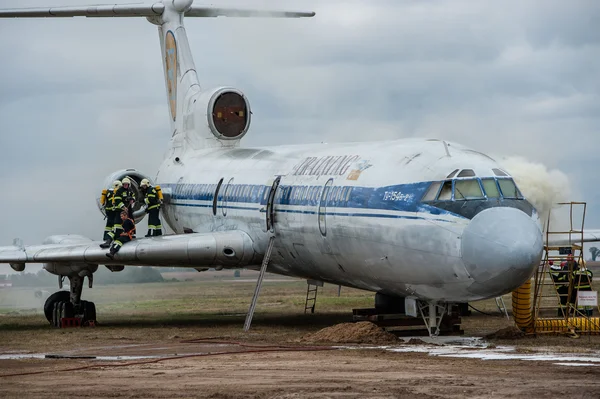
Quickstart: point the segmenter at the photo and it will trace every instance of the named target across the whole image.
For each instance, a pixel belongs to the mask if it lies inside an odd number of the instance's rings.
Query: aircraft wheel
[[[94,302],[86,301],[82,301],[82,305],[84,314],[83,321],[96,321],[96,308]]]
[[[44,312],[45,316],[50,324],[54,325],[54,319],[53,314],[54,308],[54,304],[60,301],[70,302],[70,293],[67,291],[59,291],[49,296],[44,305]]]
[[[71,302],[63,302],[61,314],[61,318],[73,318],[74,316],[74,308]]]
[[[60,327],[61,307],[64,302],[63,301],[59,301],[54,303],[53,312],[53,319],[52,323],[53,327],[59,328]]]

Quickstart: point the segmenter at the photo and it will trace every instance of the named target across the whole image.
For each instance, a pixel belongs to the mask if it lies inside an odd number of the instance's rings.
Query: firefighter
[[[550,269],[550,274],[555,286],[559,299],[559,305],[557,313],[557,317],[562,317],[566,314],[567,308],[568,298],[569,282],[568,275],[569,277],[568,269],[565,269],[565,264],[563,263],[559,266],[554,264],[552,260],[549,261]]]
[[[107,190],[103,190],[103,195],[101,198],[101,202],[104,208],[106,217],[106,225],[104,233],[104,243],[99,247],[104,248],[108,248],[113,240],[114,238],[114,226],[115,214],[113,202],[113,198],[116,190],[122,183],[118,180],[112,183],[114,184]]]
[[[131,182],[129,178],[125,177],[121,182],[121,187],[115,191],[113,201],[115,214],[114,229],[114,237],[116,238],[120,236],[122,229],[120,214],[120,211],[127,210],[129,218],[133,219],[133,205],[135,202],[135,195],[131,187]]]
[[[573,271],[573,283],[574,285],[573,290],[576,299],[578,291],[592,291],[591,285],[593,277],[593,273],[588,269],[584,266],[582,266]],[[577,310],[588,317],[591,317],[594,309],[590,306],[582,306],[577,303]]]
[[[568,254],[567,259],[564,263],[563,270],[565,270],[569,277],[569,286],[570,290],[569,303],[569,313],[572,314],[575,312],[575,306],[577,298],[577,291],[575,281],[573,277],[575,273],[579,268],[579,264],[574,258],[573,254]]]
[[[144,195],[144,200],[146,204],[146,211],[149,215],[148,230],[146,237],[157,236],[162,236],[162,227],[159,214],[161,203],[157,189],[151,185],[148,179],[142,179],[140,186]]]
[[[114,255],[118,252],[123,245],[129,242],[135,238],[135,232],[136,228],[135,223],[130,217],[129,219],[129,214],[127,210],[122,210],[119,215],[120,219],[121,219],[122,231],[118,237],[115,237],[115,240],[106,256],[114,260]]]

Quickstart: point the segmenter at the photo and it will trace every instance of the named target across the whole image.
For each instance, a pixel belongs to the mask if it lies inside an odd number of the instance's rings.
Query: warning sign
[[[598,303],[598,292],[596,291],[578,291],[577,296],[577,302],[578,306],[589,306],[596,307]]]

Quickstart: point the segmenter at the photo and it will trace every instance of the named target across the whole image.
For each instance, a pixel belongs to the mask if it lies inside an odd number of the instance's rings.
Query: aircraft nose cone
[[[497,207],[485,210],[476,215],[465,229],[462,238],[462,260],[468,272],[474,281],[469,290],[474,293],[483,297],[492,297],[504,294],[518,287],[530,277],[540,262],[543,250],[543,243],[542,234],[537,224],[525,213],[515,208]]]

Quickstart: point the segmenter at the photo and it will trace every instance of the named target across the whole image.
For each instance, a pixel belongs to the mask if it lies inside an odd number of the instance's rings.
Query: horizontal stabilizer
[[[79,6],[59,7],[43,7],[29,8],[7,9],[0,9],[0,18],[42,18],[65,17],[76,17],[80,16],[87,17],[142,17],[159,16],[164,12],[165,6],[161,3],[157,3],[152,5],[138,4],[130,4],[120,5],[116,4],[110,5]]]
[[[148,17],[161,16],[165,10],[165,5],[159,2],[152,4],[123,4],[80,6],[23,8],[13,9],[0,9],[0,18],[43,18],[66,17]],[[285,18],[313,17],[315,12],[293,11],[276,11],[230,8],[225,8],[209,6],[192,6],[184,13],[186,17],[262,17]]]

